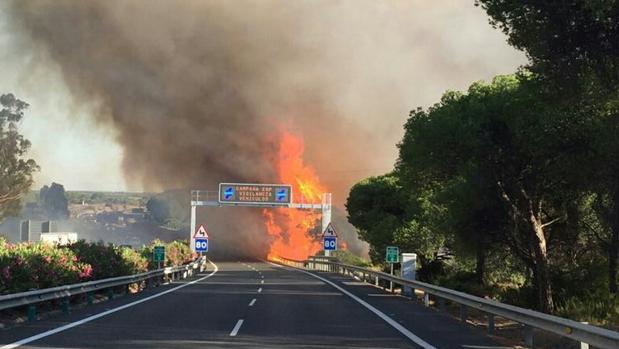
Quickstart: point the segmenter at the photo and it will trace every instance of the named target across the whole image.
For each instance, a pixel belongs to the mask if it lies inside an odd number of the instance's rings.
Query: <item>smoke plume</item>
[[[275,174],[270,161],[281,125],[300,135],[306,143],[306,162],[315,167],[325,186],[334,193],[334,202],[341,206],[351,185],[360,178],[388,171],[395,159],[395,146],[409,109],[432,102],[447,88],[462,88],[471,81],[511,71],[521,59],[506,49],[502,38],[488,26],[483,14],[466,1],[384,1],[362,0],[340,1],[167,1],[11,1],[6,9],[13,29],[28,38],[32,50],[46,53],[33,63],[59,68],[75,100],[97,105],[91,114],[104,126],[113,128],[124,150],[123,169],[131,186],[151,191],[179,188],[214,189],[220,181],[272,182]]]

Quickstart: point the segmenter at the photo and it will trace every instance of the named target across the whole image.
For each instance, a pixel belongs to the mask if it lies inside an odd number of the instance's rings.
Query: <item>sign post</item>
[[[193,237],[194,241],[194,251],[201,254],[202,255],[203,252],[208,252],[208,240],[209,238],[208,233],[204,225],[200,225],[198,229],[196,231]]]
[[[386,249],[386,254],[385,258],[386,262],[390,264],[390,274],[394,276],[394,265],[395,263],[399,263],[399,248],[395,246],[387,246]],[[393,283],[394,282],[390,281],[390,292],[393,292]]]
[[[337,233],[332,223],[329,223],[323,233],[323,243],[325,254],[325,256],[330,256],[330,251],[334,251],[337,250]]]
[[[153,261],[157,263],[158,267],[159,270],[162,266],[161,264],[165,261],[165,246],[154,246],[153,253]]]

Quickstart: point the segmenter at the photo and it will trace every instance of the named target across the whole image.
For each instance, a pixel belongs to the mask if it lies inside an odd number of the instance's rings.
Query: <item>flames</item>
[[[312,210],[300,210],[285,208],[263,210],[266,228],[271,238],[269,257],[271,259],[278,256],[294,259],[304,259],[322,249],[322,245],[319,239],[321,232],[321,212]],[[283,130],[278,137],[277,144],[277,153],[273,163],[280,183],[293,184],[293,202],[302,203],[321,203],[322,195],[327,189],[321,184],[315,170],[304,163],[304,144],[302,138],[287,130]]]

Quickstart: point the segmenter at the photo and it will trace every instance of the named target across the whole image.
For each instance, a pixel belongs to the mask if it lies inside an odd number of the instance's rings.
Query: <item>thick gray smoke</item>
[[[101,124],[116,130],[124,152],[123,168],[129,183],[150,191],[174,188],[213,188],[222,181],[273,182],[276,178],[270,159],[276,147],[277,134],[283,125],[302,136],[306,144],[306,162],[314,166],[339,205],[343,204],[351,184],[362,177],[387,171],[395,159],[395,146],[408,110],[435,100],[445,88],[461,88],[470,81],[510,71],[515,64],[492,56],[497,52],[483,49],[490,42],[500,43],[503,39],[491,32],[482,13],[465,1],[299,1],[152,1],[29,1],[13,1],[6,8],[13,29],[28,38],[33,51],[46,52],[53,62],[34,60],[35,64],[57,65],[76,100],[98,105],[93,114]]]

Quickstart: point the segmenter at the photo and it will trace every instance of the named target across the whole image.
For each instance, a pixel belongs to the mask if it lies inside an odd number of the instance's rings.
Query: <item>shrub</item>
[[[368,261],[362,258],[355,255],[351,252],[347,250],[337,250],[334,254],[338,259],[341,263],[357,266],[362,267],[370,267],[371,265]]]
[[[499,291],[494,287],[490,285],[484,285],[479,283],[474,272],[459,270],[443,276],[438,277],[436,281],[438,285],[451,289],[471,294],[476,296],[496,299]]]
[[[93,270],[92,279],[101,279],[126,275],[148,271],[148,261],[140,254],[129,248],[123,247],[118,247],[111,244],[106,245],[101,241],[95,243],[80,240],[67,247],[78,255],[79,260],[92,265]]]
[[[84,281],[90,278],[92,274],[92,266],[79,260],[75,253],[70,250],[43,243],[28,243],[12,244],[0,239],[0,293],[13,293],[26,291],[32,289],[40,289]]]
[[[195,259],[196,256],[194,254],[191,250],[189,245],[185,242],[178,241],[174,241],[166,244],[166,264],[170,266],[174,266],[181,265],[188,263]]]
[[[605,290],[601,290],[579,298],[575,297],[571,298],[556,307],[556,315],[572,319],[578,321],[586,321],[595,325],[606,325],[619,326],[619,295],[610,294]]]
[[[127,247],[120,247],[119,249],[121,257],[123,262],[121,268],[124,275],[139,273],[144,272],[149,270],[148,265],[148,260],[142,256],[140,252],[136,251],[131,248]]]
[[[101,242],[92,243],[81,240],[65,247],[60,247],[44,243],[26,243],[12,244],[7,242],[5,238],[0,238],[0,294],[21,292],[33,289],[40,289],[86,281],[134,274],[144,272],[149,269],[149,263],[152,259],[152,246],[162,244],[166,246],[166,265],[180,265],[191,261],[195,257],[186,242],[176,241],[166,244],[156,240],[149,246],[138,252],[126,247],[119,247]],[[151,261],[151,267],[156,267]]]
[[[149,269],[156,269],[158,264],[153,261],[153,251],[155,246],[165,246],[166,252],[166,256],[164,266],[173,266],[182,265],[190,262],[196,258],[198,255],[192,252],[187,241],[173,241],[169,243],[166,243],[158,239],[154,239],[149,245],[142,248],[140,252],[143,257],[148,259]]]

